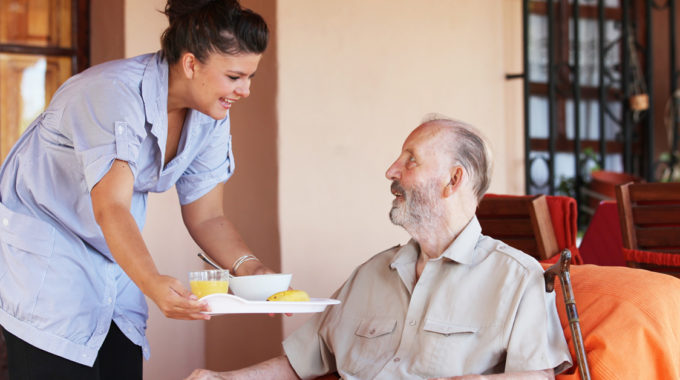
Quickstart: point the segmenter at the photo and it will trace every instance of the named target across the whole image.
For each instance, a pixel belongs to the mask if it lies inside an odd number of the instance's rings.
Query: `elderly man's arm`
[[[232,380],[230,379],[247,380],[275,379],[280,380],[300,380],[286,356],[283,355],[239,370],[218,373],[202,369],[195,370],[186,380]]]
[[[540,371],[528,371],[488,375],[468,375],[445,378],[435,378],[429,380],[502,380],[544,380],[548,379],[551,380],[555,378],[553,368]]]

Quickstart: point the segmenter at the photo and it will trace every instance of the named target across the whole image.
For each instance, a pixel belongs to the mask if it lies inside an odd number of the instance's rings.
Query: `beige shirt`
[[[378,254],[356,269],[334,297],[343,302],[317,315],[283,342],[284,349],[294,369],[301,378],[310,378],[336,371],[345,379],[401,379],[442,377],[469,374],[483,374],[555,368],[557,374],[571,365],[571,360],[556,310],[554,293],[545,293],[542,267],[532,257],[489,237],[481,235],[481,228],[475,216],[468,225],[440,257],[429,261],[416,284],[415,267],[420,247],[413,241]]]

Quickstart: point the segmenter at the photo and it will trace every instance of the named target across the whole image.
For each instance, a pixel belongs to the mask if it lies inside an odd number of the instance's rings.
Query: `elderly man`
[[[571,360],[555,308],[554,295],[545,293],[542,267],[533,258],[481,233],[481,228],[475,216],[476,206],[489,186],[490,158],[484,139],[472,127],[451,119],[436,116],[423,123],[408,136],[397,159],[386,172],[395,198],[390,213],[391,221],[407,230],[413,239],[406,244],[391,248],[378,254],[357,268],[334,296],[343,301],[315,317],[283,342],[285,355],[238,371],[219,373],[196,370],[189,379],[287,379],[312,378],[336,371],[344,379],[476,378],[475,374],[494,375],[500,378],[548,378],[570,366]]]

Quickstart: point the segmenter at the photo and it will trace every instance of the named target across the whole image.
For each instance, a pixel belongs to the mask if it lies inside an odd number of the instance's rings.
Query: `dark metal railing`
[[[666,177],[680,176],[676,167],[679,159],[677,155],[680,124],[680,91],[678,87],[680,72],[677,66],[676,0],[666,0],[662,5],[656,0],[619,0],[617,8],[600,0],[596,4],[583,0],[552,0],[538,1],[524,0],[522,4],[523,20],[523,74],[507,75],[507,79],[524,78],[525,148],[525,187],[527,194],[536,193],[554,194],[565,189],[557,184],[559,170],[565,171],[563,162],[558,169],[557,155],[569,154],[573,159],[573,178],[569,179],[570,196],[574,196],[581,206],[590,194],[587,186],[590,179],[588,169],[594,166],[611,171],[612,154],[620,156],[619,169],[651,181],[660,180],[659,171],[664,168]],[[670,92],[673,108],[669,116],[672,135],[669,145],[670,157],[662,161],[657,159],[654,142],[662,131],[655,129],[663,123],[655,122],[655,110],[659,110],[659,98],[655,84],[662,79],[654,75],[655,49],[658,49],[658,36],[653,35],[652,20],[655,11],[668,11],[668,51],[671,77]],[[544,83],[533,83],[530,74],[532,53],[531,33],[539,33],[530,28],[530,15],[544,16],[547,25],[541,37],[545,37],[546,78]],[[598,48],[593,50],[598,62],[594,69],[599,77],[595,82],[582,83],[582,59],[580,49],[584,40],[579,20],[593,20],[597,25],[596,36],[590,35],[593,45],[597,40]],[[547,101],[547,137],[532,137],[532,115],[531,96],[539,96]],[[582,107],[585,101],[597,103],[597,139],[583,134],[581,129],[593,124],[582,125]],[[543,162],[548,173],[539,178],[531,173]],[[617,36],[607,36],[608,27],[613,22],[617,27]],[[639,96],[646,96],[647,106],[641,106],[633,101]],[[573,111],[567,115],[567,101],[573,102]],[[568,115],[573,121],[567,128]],[[569,137],[568,129],[573,127],[573,133]]]
[[[580,101],[581,97],[580,88],[580,48],[580,39],[579,28],[580,12],[579,0],[573,0],[573,36],[575,49],[573,49],[574,55],[574,61],[571,67],[572,77],[574,108],[574,161],[575,168],[574,195],[576,199],[581,199],[581,188],[584,180],[580,174],[581,172],[581,148],[580,143],[581,139],[580,128]]]
[[[555,23],[548,21],[548,107],[549,126],[548,149],[548,190],[550,194],[554,194],[555,186],[555,160],[556,148],[557,126],[556,99],[557,101],[556,87],[557,83],[555,55]],[[555,16],[554,1],[548,1],[548,20],[555,20]]]

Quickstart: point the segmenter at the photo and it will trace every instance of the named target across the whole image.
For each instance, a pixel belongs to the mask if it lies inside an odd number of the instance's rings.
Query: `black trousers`
[[[142,379],[142,349],[127,339],[113,321],[109,331],[94,363],[92,368],[49,353],[31,345],[3,329],[7,347],[9,376],[9,380],[129,380]]]

